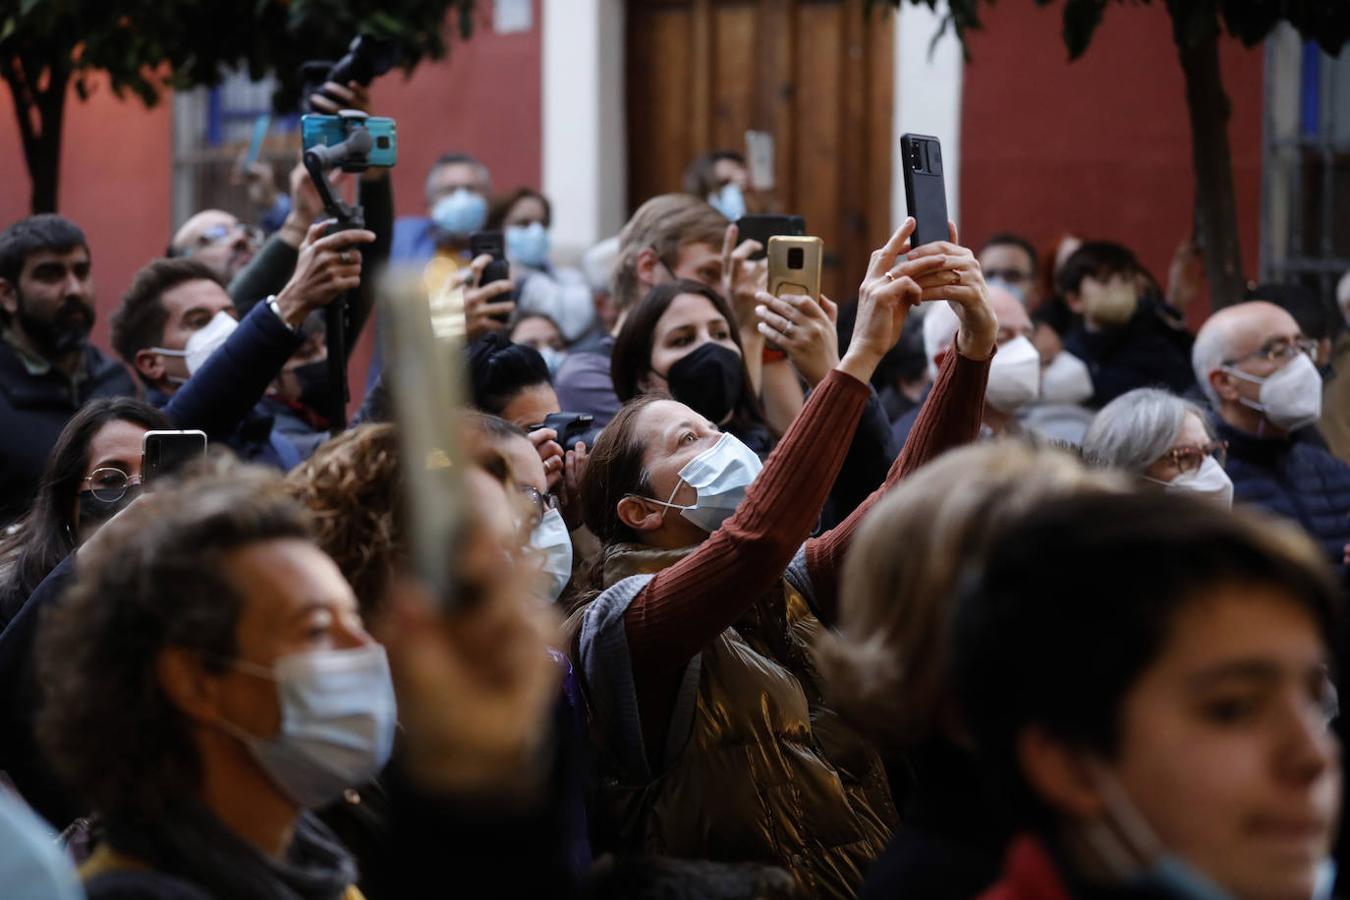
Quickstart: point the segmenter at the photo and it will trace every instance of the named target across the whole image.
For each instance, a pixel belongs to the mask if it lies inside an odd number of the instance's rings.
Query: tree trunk
[[[34,90],[40,70],[17,57],[3,61],[3,75],[12,95],[31,186],[30,209],[32,214],[57,211],[61,147],[65,104],[70,72],[68,66],[56,65],[51,67],[45,90]]]
[[[1196,185],[1195,216],[1196,237],[1203,254],[1212,310],[1242,301],[1246,286],[1242,271],[1235,205],[1235,196],[1228,128],[1231,109],[1222,81],[1218,45],[1219,34],[1217,29],[1194,45],[1178,44],[1180,62],[1185,78],[1187,102],[1192,134],[1192,159]]]

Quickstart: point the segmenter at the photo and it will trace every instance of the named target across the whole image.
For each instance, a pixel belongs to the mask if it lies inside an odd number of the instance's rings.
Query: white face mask
[[[1170,481],[1163,481],[1145,476],[1145,480],[1162,485],[1169,491],[1190,492],[1213,499],[1228,508],[1233,505],[1234,486],[1231,480],[1215,457],[1207,455],[1198,470],[1181,474]]]
[[[1260,378],[1230,366],[1223,367],[1223,371],[1243,380],[1260,385],[1259,403],[1239,398],[1240,403],[1262,413],[1274,425],[1287,431],[1292,431],[1320,420],[1322,399],[1322,380],[1312,359],[1305,353],[1301,353],[1267,378]]]
[[[237,328],[240,323],[228,312],[222,309],[206,325],[196,331],[188,338],[184,350],[175,350],[159,347],[148,348],[162,355],[184,358],[190,376],[200,370],[207,360],[218,348],[224,344]]]
[[[1095,391],[1087,365],[1079,358],[1065,351],[1059,353],[1042,372],[1041,393],[1041,401],[1048,404],[1071,405],[1079,405],[1091,398]]]
[[[1004,413],[1013,413],[1025,405],[1036,400],[1040,393],[1040,355],[1032,343],[1026,336],[1020,336],[999,347],[991,364],[985,398],[990,405]]]
[[[543,553],[542,573],[547,580],[547,595],[550,602],[556,602],[572,577],[573,549],[568,529],[558,508],[548,509],[531,534],[530,545]]]
[[[259,738],[228,722],[221,722],[224,729],[243,742],[272,781],[297,804],[310,810],[325,805],[350,787],[357,787],[373,778],[390,759],[397,720],[397,707],[386,653],[382,646],[375,644],[353,649],[316,651],[281,657],[271,669],[242,661],[233,662],[234,667],[275,682],[281,709],[280,731],[271,738]]]
[[[732,434],[724,432],[713,447],[697,456],[681,469],[678,479],[695,489],[697,496],[695,504],[686,507],[671,502],[679,488],[678,483],[667,502],[645,498],[666,507],[679,510],[686,519],[708,533],[716,531],[733,513],[744,497],[749,486],[762,469],[762,463],[757,455]]]

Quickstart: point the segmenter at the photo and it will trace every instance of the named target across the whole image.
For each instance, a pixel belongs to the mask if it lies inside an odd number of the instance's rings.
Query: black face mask
[[[745,385],[743,360],[736,352],[716,343],[707,342],[671,365],[667,379],[670,392],[675,399],[687,405],[714,423],[721,423],[735,408],[741,400]]]
[[[73,538],[81,545],[113,516],[127,506],[140,495],[142,487],[134,484],[128,486],[122,497],[114,501],[99,499],[90,489],[78,493],[78,517]]]
[[[333,394],[329,377],[327,359],[298,366],[292,370],[300,389],[299,402],[320,415],[328,415],[333,406]]]

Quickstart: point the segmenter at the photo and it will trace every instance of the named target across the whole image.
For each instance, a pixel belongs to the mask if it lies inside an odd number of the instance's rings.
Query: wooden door
[[[866,10],[866,0],[630,0],[627,11],[626,80],[630,211],[653,195],[679,190],[684,167],[699,154],[718,149],[743,150],[746,129],[767,131],[775,137],[776,186],[772,200],[773,211],[805,215],[808,232],[825,240],[824,292],[844,301],[854,298],[871,250],[887,238],[890,225],[893,21],[889,9]]]

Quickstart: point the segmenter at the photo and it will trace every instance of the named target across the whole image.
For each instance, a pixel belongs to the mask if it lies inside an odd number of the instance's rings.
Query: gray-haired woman
[[[1204,495],[1231,506],[1233,497],[1233,486],[1224,469],[1226,445],[1215,440],[1203,410],[1195,404],[1159,389],[1141,388],[1123,394],[1102,408],[1095,417],[1084,439],[1083,450],[1086,458],[1122,470],[1170,490],[1185,490]]]

